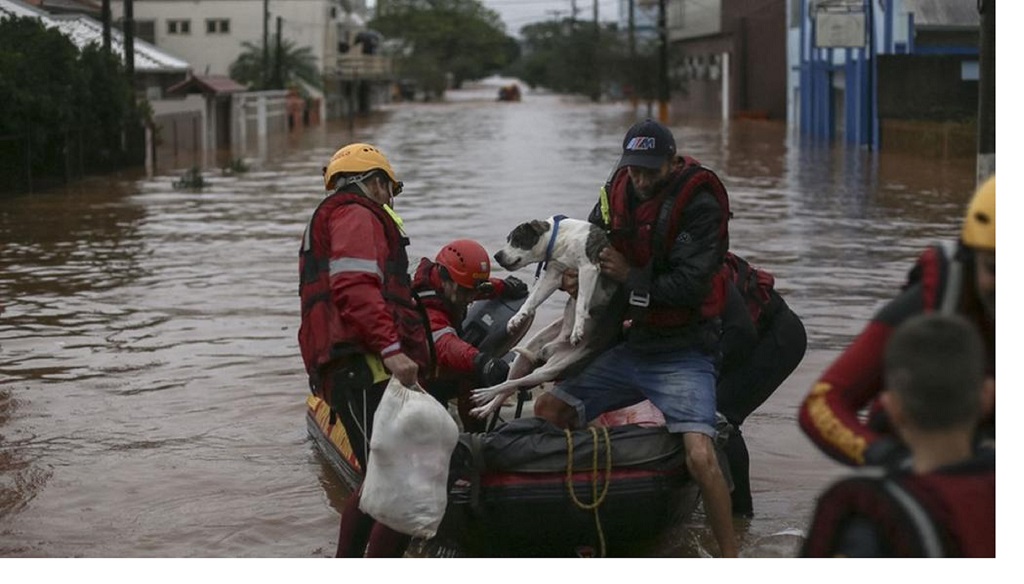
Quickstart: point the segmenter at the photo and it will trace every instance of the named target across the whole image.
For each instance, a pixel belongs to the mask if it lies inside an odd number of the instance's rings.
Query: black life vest
[[[406,251],[409,241],[396,222],[383,207],[356,193],[339,191],[325,198],[314,212],[307,227],[300,253],[300,277],[299,292],[302,308],[302,316],[298,339],[304,362],[315,392],[324,366],[337,360],[359,354],[378,359],[377,355],[370,355],[358,339],[342,327],[337,308],[331,300],[329,265],[330,261],[330,242],[327,233],[327,222],[334,210],[343,205],[354,204],[371,211],[383,227],[388,243],[389,252],[383,273],[382,293],[399,335],[402,351],[422,368],[429,367],[431,362],[427,340],[427,325],[412,292],[408,258]]]
[[[715,173],[691,157],[683,157],[684,165],[670,176],[668,185],[656,196],[639,204],[631,212],[628,191],[630,181],[627,169],[623,167],[614,174],[605,190],[608,195],[608,216],[605,221],[609,231],[609,238],[614,247],[620,250],[634,266],[651,266],[653,273],[660,273],[667,268],[668,256],[674,241],[679,234],[681,221],[686,208],[698,191],[707,190],[715,197],[721,210],[719,229],[720,252],[723,258],[729,246],[728,225],[730,210],[726,189]],[[641,311],[633,311],[632,319],[650,327],[679,327],[698,320],[719,316],[725,308],[728,280],[731,276],[725,263],[713,277],[710,288],[698,313],[690,308],[652,305]]]

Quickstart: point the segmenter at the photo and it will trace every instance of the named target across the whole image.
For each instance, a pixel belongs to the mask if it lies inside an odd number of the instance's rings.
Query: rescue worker
[[[727,303],[722,319],[723,326],[719,375],[716,387],[717,409],[732,426],[724,447],[734,487],[731,493],[732,511],[736,516],[753,517],[753,510],[749,473],[749,454],[740,428],[745,419],[768,399],[799,365],[806,351],[807,340],[805,328],[799,317],[788,305],[775,288],[774,276],[762,268],[754,266],[741,257],[731,252],[725,256],[730,275]]]
[[[976,326],[960,316],[932,312],[911,317],[898,327],[884,349],[884,390],[879,399],[891,422],[911,453],[907,466],[894,470],[868,469],[834,484],[820,497],[801,553],[806,557],[995,557],[995,449],[974,447],[973,439],[982,406],[995,388],[985,383],[984,346]]]
[[[366,469],[369,441],[375,413],[391,375],[407,386],[416,386],[419,370],[430,367],[426,323],[413,297],[406,247],[409,241],[391,204],[403,187],[383,152],[368,143],[354,143],[337,150],[322,172],[327,195],[317,206],[305,230],[300,255],[300,295],[302,303],[302,319],[298,339],[312,391],[331,405],[331,413],[341,419],[361,468]],[[348,498],[342,514],[337,552],[337,557],[402,556],[410,539],[359,511],[360,490]]]
[[[579,427],[603,413],[649,399],[664,415],[669,432],[682,434],[688,469],[699,486],[714,536],[724,557],[737,556],[728,487],[717,461],[712,439],[717,435],[715,408],[716,355],[719,349],[720,316],[725,303],[727,275],[722,262],[728,249],[729,200],[724,187],[714,173],[691,158],[684,168],[675,168],[676,145],[671,131],[649,118],[632,126],[625,136],[621,161],[589,218],[609,232],[610,244],[598,256],[602,274],[623,285],[630,303],[624,339],[596,357],[579,375],[563,381],[535,400],[535,413],[561,427]]]
[[[902,292],[877,312],[869,324],[817,381],[802,403],[798,423],[807,436],[825,453],[840,462],[851,465],[883,465],[896,463],[908,453],[893,433],[875,399],[882,389],[882,354],[892,331],[909,317],[924,312],[957,313],[967,318],[981,334],[986,352],[986,373],[993,388],[995,381],[995,175],[978,186],[969,204],[958,242],[954,245],[929,247],[919,258]],[[994,440],[995,432],[994,402],[979,424],[978,440]],[[858,416],[860,410],[871,407],[868,422],[862,422]]]
[[[507,380],[510,365],[498,356],[488,355],[462,339],[461,325],[465,319],[467,307],[472,301],[493,298],[512,300],[526,297],[528,290],[526,284],[512,275],[504,279],[490,278],[490,256],[478,242],[467,239],[459,239],[446,244],[437,254],[434,260],[422,258],[413,278],[413,289],[426,311],[434,347],[436,371],[429,380],[421,378],[424,387],[442,403],[457,397],[458,410],[465,432],[484,432],[486,423],[470,415],[468,411],[474,407],[469,398],[469,391],[474,388],[495,385]]]

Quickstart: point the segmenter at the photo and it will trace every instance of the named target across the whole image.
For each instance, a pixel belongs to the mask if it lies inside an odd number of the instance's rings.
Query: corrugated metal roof
[[[940,28],[976,28],[980,26],[980,16],[977,10],[977,3],[972,0],[904,0],[904,11],[914,14],[914,22],[916,27],[925,28],[931,27]]]
[[[227,76],[211,75],[206,76],[194,76],[172,86],[167,89],[167,93],[171,94],[182,93],[190,93],[196,90],[206,94],[221,95],[247,91],[247,88]]]
[[[57,29],[70,38],[73,43],[81,49],[91,43],[102,44],[103,27],[101,22],[84,15],[74,15],[56,16],[48,14],[16,0],[0,0],[0,17],[7,15],[38,18],[45,26]],[[192,68],[188,62],[170,54],[136,37],[134,41],[134,66],[136,72],[152,73],[185,71]],[[121,31],[111,27],[111,50],[123,59],[124,50]]]

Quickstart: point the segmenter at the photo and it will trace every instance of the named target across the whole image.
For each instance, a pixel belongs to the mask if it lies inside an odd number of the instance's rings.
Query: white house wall
[[[243,51],[242,43],[247,41],[259,47],[263,45],[263,0],[134,0],[133,12],[135,21],[154,21],[155,44],[181,56],[191,63],[195,74],[212,74],[227,75],[230,66]],[[268,40],[276,33],[276,17],[282,17],[282,38],[294,42],[297,48],[309,46],[316,59],[318,68],[323,68],[325,55],[335,56],[337,49],[335,24],[345,17],[339,0],[268,0]],[[229,19],[230,33],[207,33],[206,19]],[[168,20],[190,20],[190,34],[168,34]],[[114,19],[123,19],[124,1],[112,0],[111,5]],[[331,7],[335,7],[335,19],[331,18]]]

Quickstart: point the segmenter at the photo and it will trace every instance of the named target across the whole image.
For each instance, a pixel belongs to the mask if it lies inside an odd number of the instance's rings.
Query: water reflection
[[[496,103],[491,92],[451,104],[403,104],[360,122],[351,136],[347,122],[295,136],[279,157],[234,177],[207,171],[209,187],[197,192],[174,191],[175,171],[150,178],[93,179],[69,189],[0,201],[0,326],[0,556],[326,556],[334,553],[338,512],[347,494],[308,441],[303,417],[306,386],[295,338],[298,323],[297,250],[304,225],[323,192],[319,169],[337,146],[355,140],[372,141],[388,154],[407,191],[396,202],[412,240],[411,257],[430,256],[455,236],[476,238],[493,252],[518,222],[560,213],[585,218],[618,155],[623,133],[637,116],[621,104],[593,104],[527,93],[520,103]],[[936,161],[836,147],[803,145],[780,124],[747,121],[674,124],[679,149],[718,170],[730,192],[734,215],[730,228],[733,249],[772,270],[789,303],[804,319],[809,338],[808,356],[791,378],[744,426],[751,455],[756,517],[739,527],[743,555],[766,556],[792,554],[819,488],[841,469],[816,452],[795,426],[796,406],[814,378],[901,282],[914,256],[927,244],[953,236],[973,182],[973,160]],[[651,555],[701,556],[714,545],[699,513]],[[537,316],[540,324],[560,312],[555,298]]]

